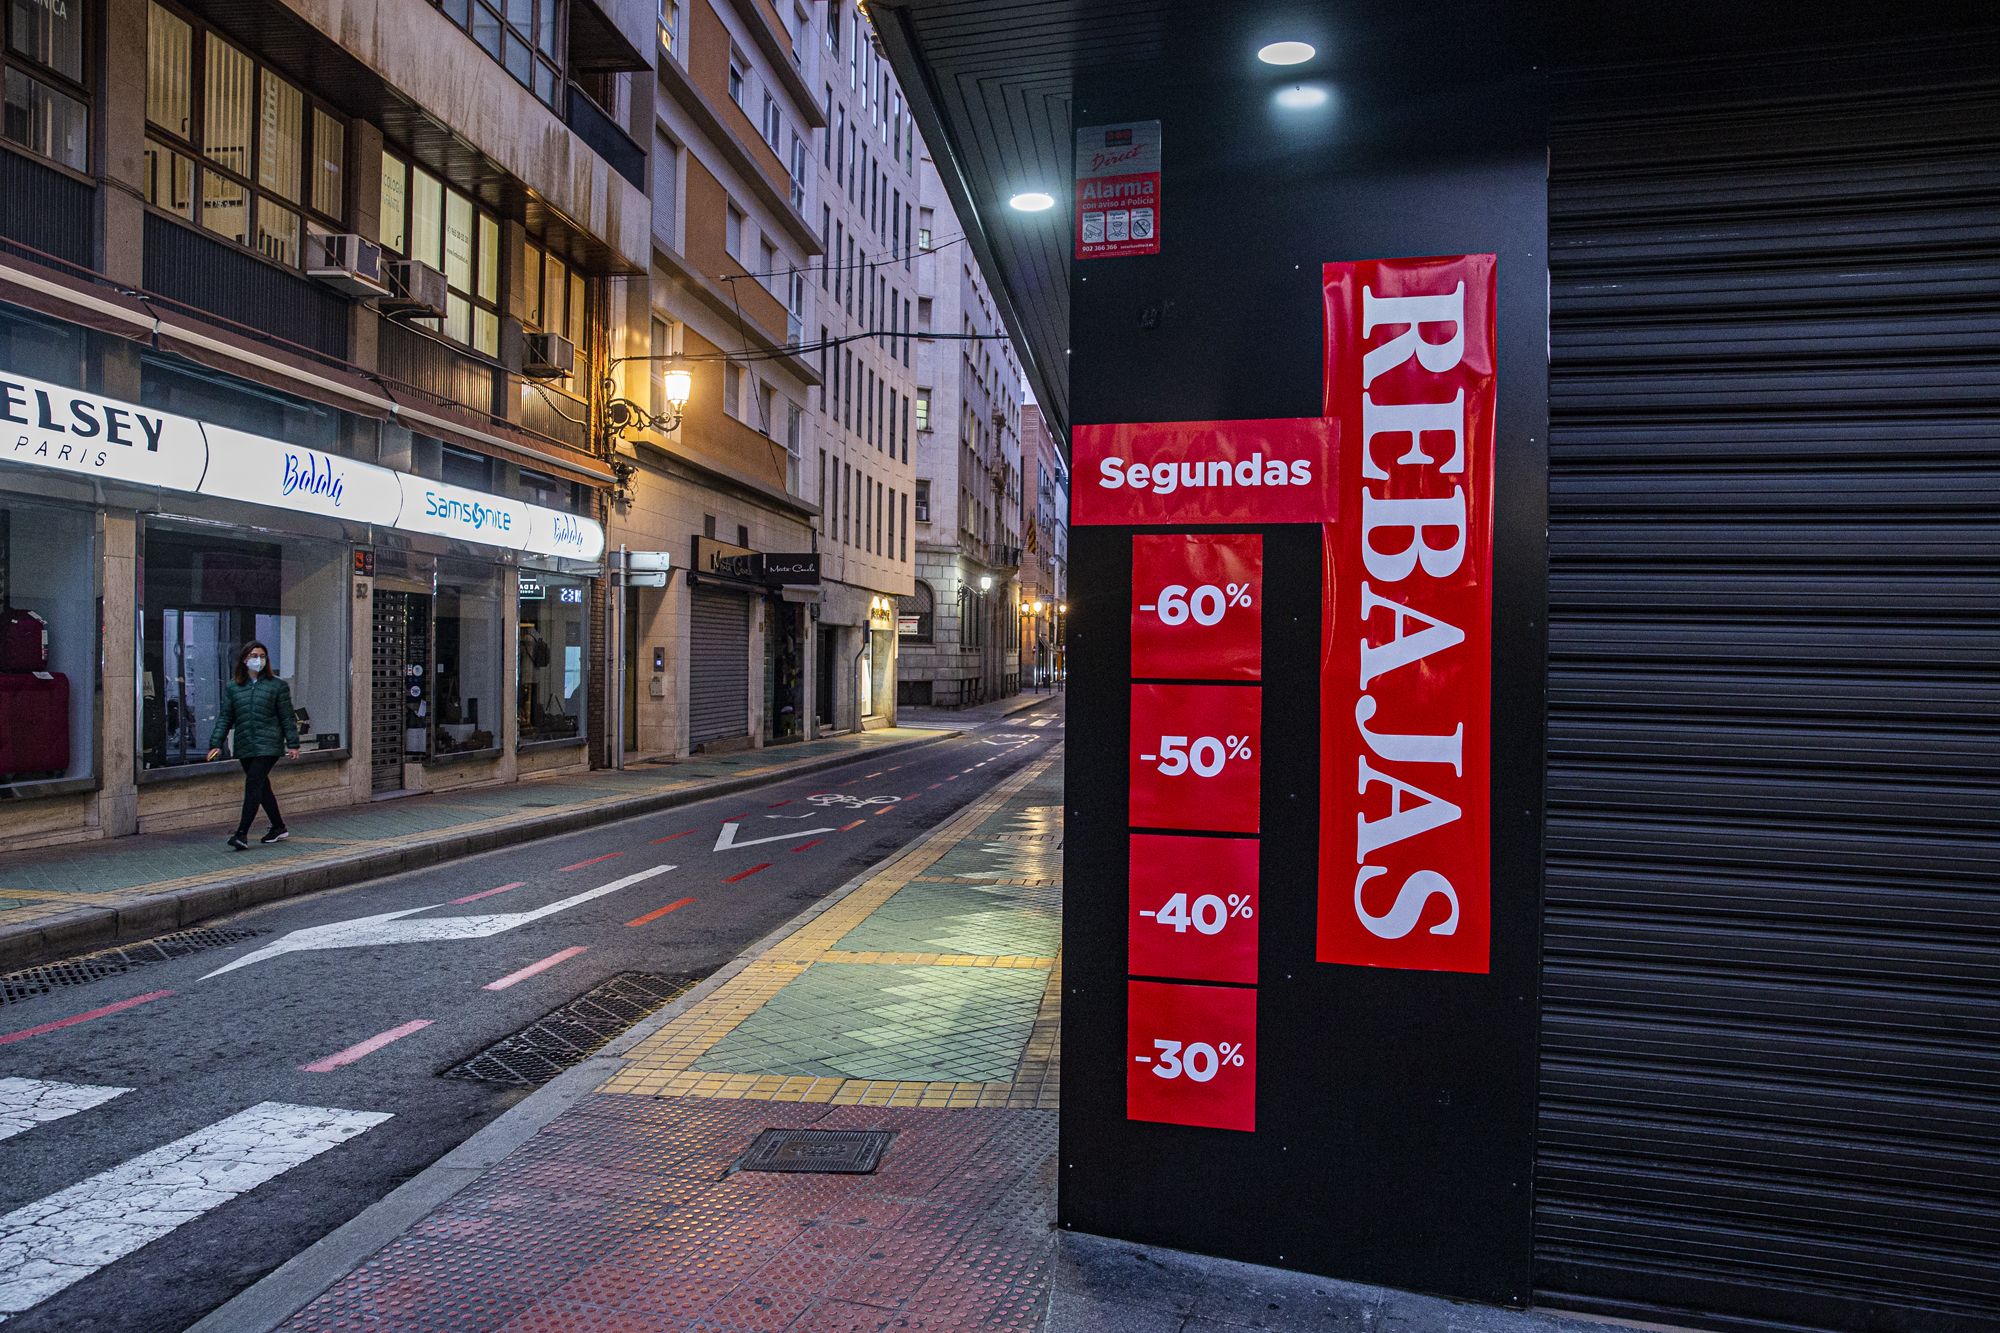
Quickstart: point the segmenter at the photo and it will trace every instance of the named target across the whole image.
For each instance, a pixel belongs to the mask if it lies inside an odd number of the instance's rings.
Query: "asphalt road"
[[[0,1006],[0,1300],[8,1333],[182,1329],[418,1172],[526,1094],[523,1089],[438,1074],[621,971],[708,975],[813,901],[899,849],[1061,738],[1060,704],[1054,701],[945,743],[249,912],[216,924],[258,929],[257,938]],[[14,1035],[145,996],[144,1003],[29,1036]]]

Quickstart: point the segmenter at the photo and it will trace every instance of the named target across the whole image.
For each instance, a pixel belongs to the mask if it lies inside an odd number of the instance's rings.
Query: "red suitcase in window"
[[[63,773],[70,763],[69,726],[69,683],[65,674],[44,672],[0,672],[0,777],[47,776]]]
[[[48,635],[46,623],[41,616],[30,610],[0,610],[0,672],[29,672],[46,671],[48,663]]]

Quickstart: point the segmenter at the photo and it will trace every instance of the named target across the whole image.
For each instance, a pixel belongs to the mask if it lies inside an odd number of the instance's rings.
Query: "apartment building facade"
[[[911,595],[897,610],[903,658],[901,697],[912,705],[959,706],[1016,693],[1021,684],[1023,519],[1022,378],[1020,366],[984,279],[951,219],[955,216],[933,163],[921,158],[917,220],[917,363],[915,513],[916,579]]]
[[[897,699],[898,647],[893,608],[913,589],[912,519],[916,396],[916,216],[921,146],[901,89],[883,58],[866,14],[859,4],[834,0],[816,7],[823,64],[818,84],[827,126],[814,163],[816,224],[825,251],[811,287],[815,316],[807,336],[822,380],[817,395],[817,436],[808,480],[821,511],[821,551],[826,574],[819,618],[818,719],[823,728],[844,729],[892,722]]]
[[[1023,624],[1020,648],[1020,674],[1023,685],[1041,688],[1058,685],[1063,677],[1066,621],[1068,610],[1068,527],[1070,482],[1068,463],[1037,403],[1025,403],[1020,413],[1024,479],[1023,539],[1020,602]]]
[[[9,628],[0,686],[0,841],[21,848],[230,819],[240,796],[236,765],[206,760],[223,683],[243,642],[264,640],[298,707],[305,752],[275,779],[287,810],[302,813],[392,794],[508,781],[606,758],[605,519],[617,473],[600,434],[608,359],[629,342],[615,298],[650,267],[646,163],[631,93],[652,75],[652,7],[607,0],[490,5],[478,0],[358,7],[318,0],[236,6],[174,0],[76,0],[6,13],[7,112],[0,135],[0,350],[0,610]]]
[[[813,562],[817,509],[802,486],[812,435],[811,402],[820,382],[817,366],[801,352],[808,284],[804,275],[821,248],[807,217],[812,151],[825,120],[811,82],[819,65],[809,8],[786,0],[665,0],[658,12],[654,85],[649,106],[650,282],[634,285],[619,389],[649,416],[621,432],[613,449],[622,480],[612,506],[612,546],[664,556],[672,568],[658,588],[627,579],[619,618],[621,756],[664,756],[801,739],[813,733],[815,637],[820,590],[804,572],[773,580],[771,568],[802,569]],[[668,388],[674,374],[686,374],[691,392],[677,411]]]

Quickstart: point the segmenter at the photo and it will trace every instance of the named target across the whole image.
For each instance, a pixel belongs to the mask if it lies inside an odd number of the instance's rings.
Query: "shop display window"
[[[86,511],[25,503],[10,495],[0,513],[0,784],[89,777],[93,767],[93,712],[97,648],[95,518]]]
[[[269,646],[275,672],[290,685],[303,749],[333,750],[346,745],[350,674],[348,641],[348,558],[343,546],[290,536],[280,539],[169,520],[148,521],[142,555],[141,654],[141,753],[144,768],[157,769],[205,762],[209,738],[239,648],[253,638]]]
[[[437,567],[435,606],[434,754],[440,755],[497,749],[501,715],[498,710],[502,680],[501,637],[504,627],[500,572],[495,566],[440,560]]]
[[[522,568],[517,575],[519,605],[517,711],[521,743],[575,738],[584,734],[589,605],[586,581],[570,576]]]

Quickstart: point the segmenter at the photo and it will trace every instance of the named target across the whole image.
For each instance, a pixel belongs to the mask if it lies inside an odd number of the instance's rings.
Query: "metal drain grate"
[[[732,1169],[741,1171],[802,1173],[873,1174],[894,1135],[890,1130],[859,1130],[766,1129],[759,1134]]]
[[[503,1038],[463,1062],[441,1071],[441,1076],[524,1086],[540,1085],[582,1061],[643,1018],[686,992],[701,978],[695,975],[628,972],[616,975],[521,1030]]]
[[[64,987],[79,985],[155,963],[183,957],[210,948],[237,944],[257,937],[267,932],[249,928],[215,927],[178,932],[135,943],[0,975],[0,1005],[19,1002]]]

